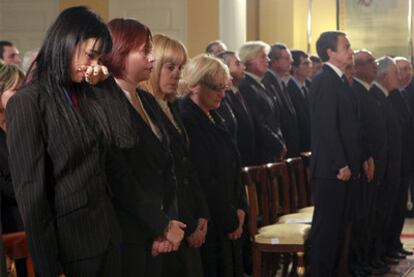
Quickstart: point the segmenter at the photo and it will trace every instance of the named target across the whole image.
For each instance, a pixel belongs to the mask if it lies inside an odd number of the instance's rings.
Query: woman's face
[[[168,95],[176,93],[181,74],[182,68],[182,64],[176,64],[172,62],[167,62],[162,65],[160,72],[159,82],[160,92],[165,95]]]
[[[225,81],[221,82],[216,80],[213,82],[201,82],[193,87],[191,89],[192,93],[191,98],[203,111],[208,112],[212,110],[216,109],[220,107],[221,102],[225,95],[225,90],[229,87]]]
[[[152,56],[151,47],[148,47],[145,42],[137,49],[132,50],[127,56],[125,62],[125,69],[123,75],[123,79],[133,83],[137,85],[141,82],[149,79],[150,75],[152,71],[154,62],[155,60],[153,54]]]
[[[85,66],[95,65],[98,64],[101,54],[99,50],[101,45],[101,41],[94,38],[90,38],[80,43],[76,46],[72,56],[71,71],[71,78],[73,82],[79,83],[85,80],[85,74],[86,70]]]
[[[15,80],[11,87],[10,87],[3,91],[0,98],[1,104],[1,110],[3,110],[4,111],[9,100],[16,92],[18,88],[19,89],[21,87],[23,80],[21,79],[17,76],[15,76]]]

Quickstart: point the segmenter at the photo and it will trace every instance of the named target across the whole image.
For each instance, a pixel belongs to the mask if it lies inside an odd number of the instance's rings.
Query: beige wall
[[[108,20],[109,14],[108,4],[108,0],[59,0],[59,11],[61,11],[69,7],[81,5],[87,6],[95,11],[106,21]]]
[[[247,23],[246,30],[246,37],[247,41],[254,40],[258,40],[259,38],[259,1],[257,0],[246,0],[246,25]]]
[[[286,44],[291,48],[302,49],[306,51],[307,47],[307,35],[306,31],[307,25],[307,20],[308,0],[293,0],[289,1],[283,0],[261,0],[259,5],[259,38],[264,41],[270,44],[277,42],[282,42]],[[336,30],[336,1],[318,0],[312,0],[312,30],[311,53],[315,53],[315,42],[320,34],[326,30]]]
[[[205,48],[209,41],[219,39],[219,0],[187,0],[187,46],[190,56],[192,57],[200,53],[204,52]]]

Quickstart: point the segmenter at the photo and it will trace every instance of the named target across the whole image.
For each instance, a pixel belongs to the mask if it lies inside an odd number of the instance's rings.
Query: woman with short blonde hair
[[[220,105],[230,81],[230,75],[227,66],[219,59],[203,54],[192,59],[185,67],[183,73],[183,85],[180,92],[187,95],[180,101],[180,113],[190,141],[190,156],[197,172],[210,214],[207,236],[204,244],[201,248],[201,257],[205,276],[213,277],[218,276],[230,277],[243,276],[243,268],[240,237],[242,236],[246,205],[243,187],[240,180],[240,174],[241,170],[238,153],[233,139],[216,110]]]

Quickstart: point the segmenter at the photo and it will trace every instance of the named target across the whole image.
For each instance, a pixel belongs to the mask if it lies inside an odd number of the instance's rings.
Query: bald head
[[[354,64],[355,62],[354,71],[355,69],[354,74],[355,77],[368,83],[368,84],[372,83],[375,79],[377,71],[377,64],[374,57],[371,52],[365,49],[363,49],[354,52]]]

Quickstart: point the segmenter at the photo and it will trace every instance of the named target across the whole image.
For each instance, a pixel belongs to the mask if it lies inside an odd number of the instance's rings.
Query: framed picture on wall
[[[392,56],[403,56],[408,58],[412,56],[412,18],[411,14],[412,0],[338,0],[337,3],[338,10],[337,15],[338,28],[347,33],[351,41],[353,49],[358,49],[365,48],[373,52],[376,57],[380,57],[385,55]]]

